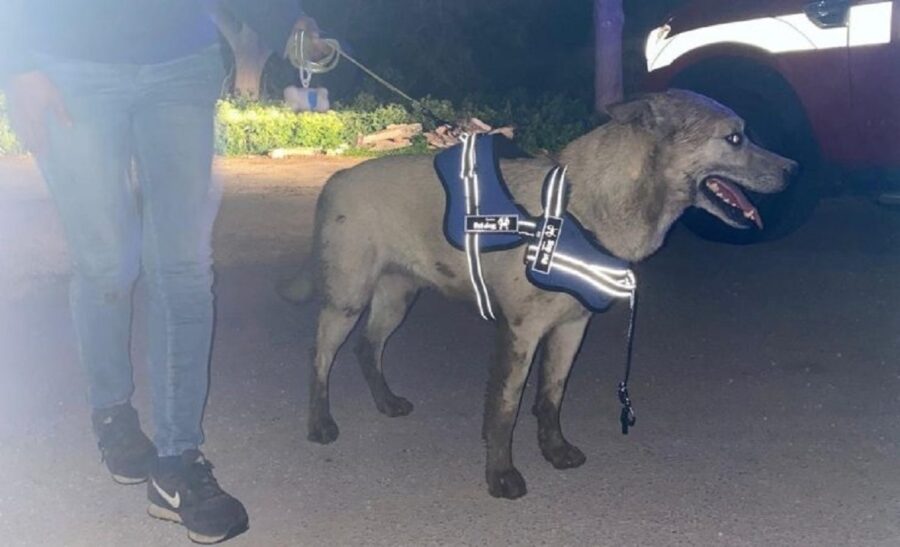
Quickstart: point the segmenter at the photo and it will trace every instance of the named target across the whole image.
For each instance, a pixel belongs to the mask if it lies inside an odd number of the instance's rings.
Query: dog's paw
[[[514,499],[518,498],[526,494],[527,490],[525,480],[519,471],[515,468],[511,468],[500,472],[488,472],[487,480],[489,488],[490,495],[497,498]]]
[[[309,423],[308,440],[320,444],[328,444],[333,442],[339,437],[339,428],[332,418],[328,417]]]
[[[557,469],[569,469],[578,467],[585,463],[586,458],[583,452],[575,446],[565,442],[564,444],[552,447],[542,447],[542,453],[547,461],[548,461]]]
[[[376,405],[379,411],[383,414],[389,417],[398,417],[405,416],[411,413],[414,407],[412,403],[403,397],[394,396],[390,396],[379,402]]]

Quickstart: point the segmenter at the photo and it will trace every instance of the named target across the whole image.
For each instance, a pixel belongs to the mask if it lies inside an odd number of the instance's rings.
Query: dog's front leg
[[[585,312],[585,317],[556,326],[546,337],[540,369],[540,386],[532,412],[538,418],[538,442],[543,455],[557,470],[578,467],[584,463],[585,457],[581,450],[567,441],[563,435],[560,423],[560,408],[571,367],[580,347],[585,331],[590,319],[590,314]]]
[[[514,499],[527,493],[525,480],[513,464],[511,451],[513,432],[524,387],[536,347],[541,337],[541,333],[531,333],[523,329],[512,330],[508,324],[502,323],[500,329],[498,357],[491,370],[486,397],[483,433],[487,451],[486,474],[490,494],[495,497]]]

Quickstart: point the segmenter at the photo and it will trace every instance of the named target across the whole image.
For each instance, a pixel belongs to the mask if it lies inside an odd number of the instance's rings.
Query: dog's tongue
[[[756,208],[747,198],[744,194],[737,186],[725,180],[716,178],[711,178],[707,183],[713,191],[731,205],[742,210],[744,217],[754,222],[761,231],[764,227],[761,216]]]

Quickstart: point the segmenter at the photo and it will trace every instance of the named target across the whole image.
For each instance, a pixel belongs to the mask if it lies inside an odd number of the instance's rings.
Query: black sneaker
[[[227,540],[248,530],[249,519],[245,509],[239,501],[222,490],[212,474],[213,465],[197,450],[188,450],[179,457],[160,458],[148,484],[149,514],[153,517],[183,524],[187,528],[189,538],[196,543],[212,544]]]
[[[102,460],[106,465],[117,483],[129,485],[143,483],[148,479],[152,465],[156,458],[156,450],[154,445],[141,429],[137,413],[128,402],[108,409],[96,410],[92,413],[92,425],[97,438]]]

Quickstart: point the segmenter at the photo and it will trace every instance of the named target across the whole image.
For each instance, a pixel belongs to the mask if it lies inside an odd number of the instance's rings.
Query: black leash
[[[407,94],[397,87],[380,76],[357,60],[345,53],[342,49],[338,48],[339,55],[349,61],[382,85],[407,101],[416,109],[420,111],[434,123],[438,126],[446,125],[455,127],[455,125],[443,119],[436,114],[423,103]]]
[[[632,294],[630,302],[630,314],[627,335],[625,379],[618,385],[618,397],[622,407],[620,415],[621,430],[623,435],[629,434],[629,428],[634,426],[636,422],[636,416],[632,404],[628,389],[628,383],[631,371],[637,309],[637,291],[635,290]]]

